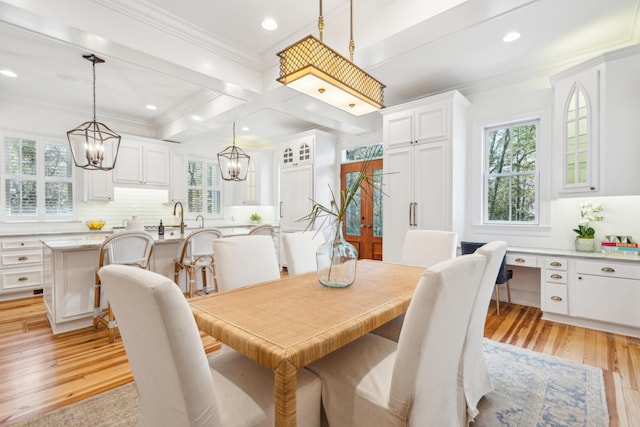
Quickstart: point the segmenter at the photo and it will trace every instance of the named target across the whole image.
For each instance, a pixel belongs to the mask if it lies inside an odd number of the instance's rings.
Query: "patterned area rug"
[[[561,359],[485,339],[484,349],[489,369],[496,389],[482,399],[479,406],[480,413],[471,427],[495,427],[499,426],[522,427],[547,426],[572,426],[601,427],[610,425],[605,396],[604,384],[601,369],[566,361]],[[80,427],[135,426],[137,419],[137,394],[135,386],[131,383],[56,410],[41,417],[22,423],[21,427]]]

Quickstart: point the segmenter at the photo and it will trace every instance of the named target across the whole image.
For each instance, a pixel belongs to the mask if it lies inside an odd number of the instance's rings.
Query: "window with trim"
[[[70,218],[74,217],[73,177],[72,156],[68,145],[64,143],[45,142],[40,140],[11,137],[5,137],[3,151],[3,170],[2,177],[5,201],[4,217],[8,219],[35,219],[40,220]]]
[[[537,224],[539,220],[539,200],[537,156],[537,139],[539,120],[526,121],[491,127],[484,129],[485,165],[484,223],[523,224]]]
[[[194,214],[200,214],[212,217],[221,215],[222,180],[219,168],[217,163],[193,160],[189,160],[188,164],[187,175],[188,198],[187,203],[187,212]]]

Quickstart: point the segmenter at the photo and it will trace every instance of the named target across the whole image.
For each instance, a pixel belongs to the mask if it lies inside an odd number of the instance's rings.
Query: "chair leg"
[[[112,343],[115,341],[116,325],[115,318],[112,310],[110,305],[109,303],[108,312],[108,328],[109,342]]]
[[[189,279],[188,287],[188,294],[189,298],[193,298],[195,291],[195,270],[193,266],[189,264],[188,271],[188,281]]]
[[[510,284],[508,280],[506,283],[507,294],[508,296],[508,302],[511,303],[510,290]]]
[[[496,284],[495,286],[496,304],[497,313],[498,317],[500,313],[499,305],[500,303],[499,292],[499,285]]]
[[[202,281],[203,286],[202,291],[203,295],[205,295],[208,293],[207,288],[207,280],[206,267],[202,266],[204,267],[201,267]]]

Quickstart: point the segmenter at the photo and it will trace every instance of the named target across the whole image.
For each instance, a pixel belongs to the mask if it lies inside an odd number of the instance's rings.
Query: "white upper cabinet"
[[[637,142],[637,136],[640,132],[640,65],[640,46],[631,47],[608,53],[551,77],[554,90],[553,165],[556,194],[561,197],[572,196],[607,196],[640,194],[640,169],[637,165],[640,154],[640,146]]]
[[[293,139],[280,145],[280,163],[281,167],[291,167],[300,166],[313,163],[315,135],[308,135]]]
[[[139,186],[169,187],[170,173],[169,148],[161,142],[145,142],[123,137],[119,150],[117,162],[114,171],[114,182],[118,184],[127,184]]]
[[[169,198],[170,203],[179,201],[186,204],[187,198],[187,153],[185,150],[176,148],[171,148],[170,153],[170,175]]]
[[[383,136],[384,142],[386,148],[394,148],[419,143],[425,143],[444,140],[449,138],[450,132],[449,110],[446,102],[436,102],[433,104],[411,108],[406,111],[400,111],[390,114],[384,114]]]

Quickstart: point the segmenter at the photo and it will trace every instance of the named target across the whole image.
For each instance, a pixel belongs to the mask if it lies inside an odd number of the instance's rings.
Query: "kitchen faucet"
[[[195,219],[197,223],[198,219],[199,217],[202,221],[201,220],[201,224],[200,228],[204,228],[204,217],[202,215],[198,215],[198,217],[197,215]]]
[[[173,213],[174,217],[176,214],[176,209],[179,204],[180,206],[180,232],[181,236],[183,236],[185,227],[184,222],[184,210],[182,203],[179,201],[174,204]]]

